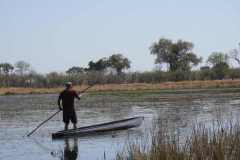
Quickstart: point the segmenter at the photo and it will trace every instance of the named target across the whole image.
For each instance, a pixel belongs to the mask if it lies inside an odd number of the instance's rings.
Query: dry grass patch
[[[152,83],[142,83],[120,84],[106,84],[96,85],[88,91],[96,92],[103,91],[131,91],[158,90],[171,90],[192,89],[205,89],[226,88],[240,88],[240,80],[221,80],[201,81],[197,80],[199,81],[188,81],[174,82]],[[57,93],[64,89],[64,87],[50,88],[17,88],[12,87],[8,88],[0,88],[0,95],[13,94],[32,94]],[[78,91],[80,91],[87,87],[87,85],[82,85],[80,86],[74,86],[74,88]]]

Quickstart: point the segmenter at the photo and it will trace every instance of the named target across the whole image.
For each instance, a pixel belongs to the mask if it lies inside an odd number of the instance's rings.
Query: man
[[[65,124],[65,130],[68,130],[68,127],[70,120],[73,124],[73,128],[75,129],[77,128],[76,123],[77,125],[77,119],[75,110],[74,105],[74,100],[76,97],[79,101],[81,95],[79,96],[76,91],[72,89],[73,87],[72,83],[71,82],[67,82],[65,85],[66,88],[60,94],[58,100],[58,105],[60,110],[63,110],[63,121]]]

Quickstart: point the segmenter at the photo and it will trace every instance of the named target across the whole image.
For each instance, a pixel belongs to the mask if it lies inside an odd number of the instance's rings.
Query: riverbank
[[[118,92],[116,93],[123,92],[177,92],[188,92],[186,91],[192,92],[196,91],[215,90],[223,90],[240,91],[240,80],[216,80],[212,81],[187,81],[173,82],[153,83],[155,84],[149,83],[143,83],[121,84],[112,84],[96,85],[90,89],[89,90],[90,93],[98,93],[102,92],[113,93]],[[59,93],[62,89],[63,91],[64,87],[48,88],[25,88],[10,87],[6,88],[0,88],[0,95],[4,95],[25,94],[48,94]],[[81,86],[74,86],[74,88],[78,91],[80,91],[87,87],[87,85],[83,85]]]

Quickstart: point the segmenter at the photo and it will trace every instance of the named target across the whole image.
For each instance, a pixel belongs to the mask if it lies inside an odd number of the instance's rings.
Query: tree
[[[15,67],[17,70],[16,71],[21,75],[23,75],[27,73],[30,69],[30,64],[24,61],[19,61],[15,63]]]
[[[65,72],[68,74],[77,74],[84,73],[85,69],[85,68],[74,66],[70,68]]]
[[[0,66],[0,72],[2,72],[7,75],[12,71],[14,70],[14,67],[9,63],[1,63]]]
[[[223,63],[219,63],[215,65],[212,69],[214,73],[214,78],[219,79],[223,79],[228,72],[229,68],[229,65],[227,63],[221,62]]]
[[[169,70],[172,72],[174,72],[178,70],[186,71],[190,71],[192,65],[197,65],[201,62],[202,58],[201,57],[197,57],[197,55],[192,51],[194,46],[193,43],[185,41],[179,40],[175,43],[168,39],[162,38],[157,42],[153,43],[153,44],[150,48],[151,54],[157,56],[155,60],[155,63],[158,64],[164,64],[164,63],[169,65]]]
[[[223,79],[225,76],[229,68],[229,63],[228,65],[229,61],[228,63],[229,59],[229,56],[227,54],[220,52],[213,52],[208,58],[207,62],[211,64],[209,65],[212,65],[212,70],[214,73],[214,77],[217,79]]]
[[[109,66],[107,58],[101,58],[101,59],[95,62],[91,61],[88,63],[89,68],[86,70],[95,71],[103,71]]]
[[[235,60],[238,64],[239,66],[240,64],[240,44],[239,42],[238,46],[239,44],[238,49],[234,49],[230,51],[229,56],[231,58]]]
[[[130,63],[131,63],[129,59],[124,57],[122,54],[112,54],[114,55],[110,56],[108,62],[109,62],[109,66],[115,69],[118,75],[120,75],[121,74],[123,69],[127,69],[130,68]]]
[[[213,52],[208,58],[207,62],[214,67],[215,66],[221,63],[225,63],[228,64],[229,58],[230,57],[226,54],[221,52]]]
[[[199,75],[199,79],[202,80],[210,80],[212,77],[212,71],[209,66],[202,66],[200,69]]]
[[[5,75],[6,76],[2,77],[2,83],[7,86],[9,86],[9,73],[13,71],[14,69],[14,67],[9,63],[0,63],[0,74],[4,73]]]
[[[65,75],[57,72],[51,72],[47,74],[46,77],[48,84],[49,87],[54,87],[63,85],[66,81],[66,76],[63,76]]]

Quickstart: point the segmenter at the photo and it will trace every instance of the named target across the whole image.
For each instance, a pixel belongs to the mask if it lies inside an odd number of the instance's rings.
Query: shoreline
[[[94,94],[105,93],[109,94],[113,93],[132,93],[137,92],[135,93],[148,92],[170,93],[189,92],[194,92],[217,91],[227,91],[240,92],[240,80],[215,80],[201,81],[197,80],[199,81],[187,81],[173,82],[151,83],[141,83],[119,84],[104,84],[100,85],[100,84],[96,85],[90,89],[89,89],[88,93]],[[31,88],[13,87],[10,87],[6,88],[0,88],[0,95],[19,95],[24,94],[22,95],[33,94],[55,94],[61,92],[64,88],[65,87],[47,88]],[[74,86],[74,89],[79,92],[89,86],[85,85],[81,85],[83,86]]]

